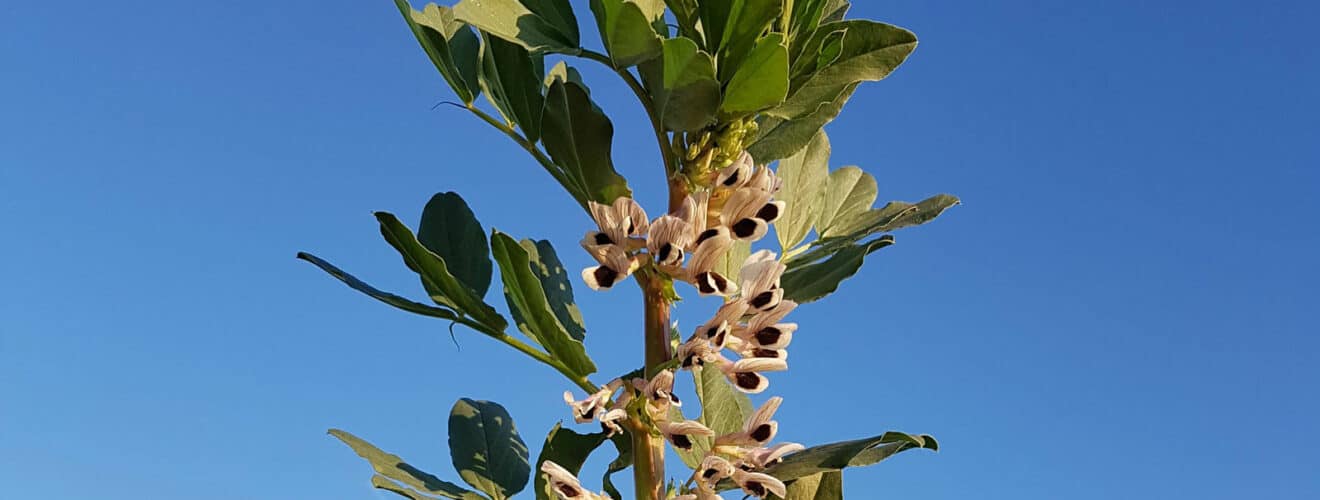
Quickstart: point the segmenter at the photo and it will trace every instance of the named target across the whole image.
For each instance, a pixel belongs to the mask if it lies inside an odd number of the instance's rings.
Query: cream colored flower
[[[751,472],[740,470],[735,470],[732,476],[733,481],[738,484],[743,491],[759,498],[764,498],[772,493],[782,498],[786,495],[786,487],[783,482],[772,476],[763,473]]]
[[[751,394],[763,392],[769,386],[769,380],[760,372],[781,371],[787,370],[787,363],[782,359],[751,357],[734,362],[724,361],[720,363],[720,368],[724,374],[738,390]]]
[[[747,419],[741,431],[721,436],[715,439],[715,446],[741,446],[762,447],[773,439],[778,429],[778,421],[771,420],[782,402],[782,398],[776,396],[769,399],[751,415]]]
[[[692,436],[713,436],[714,432],[700,423],[692,420],[686,420],[681,422],[675,422],[661,421],[657,424],[659,429],[664,436],[676,449],[685,450],[691,450],[693,446]]]
[[[577,477],[567,470],[555,463],[547,460],[541,464],[541,470],[546,476],[552,490],[560,500],[602,500],[612,498],[603,493],[596,494],[584,489]]]
[[[692,232],[690,224],[682,219],[671,215],[666,215],[658,218],[652,223],[647,242],[648,251],[655,263],[668,271],[673,271],[683,264],[685,254],[685,249],[691,246],[696,235]]]
[[[741,296],[747,302],[749,306],[759,311],[768,311],[777,307],[782,299],[783,291],[780,287],[780,281],[786,266],[777,260],[776,254],[768,250],[761,250],[748,256],[744,261],[739,272],[739,281],[741,288]]]

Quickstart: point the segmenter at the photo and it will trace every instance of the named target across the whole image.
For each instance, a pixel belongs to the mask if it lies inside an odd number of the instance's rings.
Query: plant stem
[[[671,175],[677,171],[679,167],[677,159],[670,148],[667,134],[648,92],[627,68],[615,68],[613,62],[607,55],[589,50],[583,50],[579,55],[584,58],[598,62],[610,68],[624,80],[642,105],[651,123],[664,164],[666,175]]]
[[[673,357],[670,346],[670,303],[664,292],[666,286],[665,279],[655,275],[639,275],[638,280],[643,292],[644,306],[644,317],[645,377],[650,378]],[[658,500],[662,499],[665,474],[663,440],[653,435],[646,425],[639,423],[632,428],[634,463],[635,498],[642,500]]]
[[[542,363],[554,368],[575,384],[591,395],[601,389],[592,383],[585,377],[575,374],[564,365],[544,352],[537,349],[504,332],[493,329],[482,324],[467,318],[458,318],[457,322],[487,335],[525,354]]]
[[[511,127],[472,105],[465,108],[481,119],[502,132],[525,150],[557,181],[575,198],[584,209],[587,203],[587,197],[585,193],[568,179],[554,162],[548,157],[533,143],[527,140]]]

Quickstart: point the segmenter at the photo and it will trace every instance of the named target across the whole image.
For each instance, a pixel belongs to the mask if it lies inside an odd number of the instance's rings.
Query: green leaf
[[[543,91],[548,89],[556,80],[560,80],[568,82],[573,82],[586,89],[585,83],[577,69],[567,65],[567,63],[560,61],[547,73],[543,83],[544,87]]]
[[[816,111],[800,117],[786,119],[765,115],[760,116],[757,138],[747,150],[759,161],[767,162],[788,157],[798,152],[810,142],[816,133],[837,117],[857,86],[853,85],[848,87],[831,102],[821,105]]]
[[[384,303],[405,311],[421,315],[450,320],[454,320],[458,318],[457,314],[450,310],[419,303],[400,296],[379,290],[325,261],[313,255],[303,252],[299,252],[296,257],[311,263],[352,288]]]
[[[851,219],[868,210],[875,201],[878,193],[877,183],[874,177],[855,166],[846,166],[830,173],[828,182],[823,199],[822,207],[815,225],[818,232],[822,238],[838,236],[836,221],[845,221]]]
[[[405,488],[434,497],[468,500],[478,500],[484,498],[477,494],[452,483],[447,482],[412,466],[396,455],[390,454],[347,432],[332,428],[328,433],[346,444],[358,455],[368,461],[378,476],[395,483],[392,488],[385,488],[386,482],[373,478],[373,486],[394,491]]]
[[[697,13],[704,36],[704,47],[706,51],[715,54],[720,51],[724,31],[735,3],[741,0],[702,0],[697,2]]]
[[[664,4],[649,0],[591,0],[590,7],[596,19],[601,38],[612,61],[615,68],[627,68],[659,56],[662,49],[662,38],[653,27],[657,20],[663,18]]]
[[[471,104],[479,93],[477,70],[477,62],[479,42],[471,30],[464,24],[455,20],[451,8],[429,4],[421,11],[413,10],[407,0],[394,0],[413,33],[428,56],[450,86],[464,103]]]
[[[482,52],[481,84],[490,99],[502,116],[516,124],[528,140],[534,142],[539,139],[543,107],[542,84],[543,76],[538,67],[543,65],[542,56],[529,54],[522,46],[499,38],[482,34],[485,41]]]
[[[489,246],[484,229],[462,197],[453,191],[434,195],[424,207],[416,237],[422,245],[445,261],[453,276],[476,293],[477,297],[484,297],[489,288],[492,276],[492,265],[489,254]]]
[[[613,498],[621,499],[624,498],[613,483],[611,478],[613,474],[621,471],[633,465],[632,442],[631,436],[626,433],[619,433],[610,438],[614,445],[618,453],[617,457],[607,465],[607,468],[603,476],[603,490]]]
[[[764,39],[758,39],[772,21],[779,17],[782,7],[782,0],[721,0],[725,3],[731,3],[731,7],[725,27],[722,31],[718,50],[707,47],[719,56],[719,73],[721,81],[728,82],[754,57],[748,54],[756,51],[753,47],[763,44]],[[779,44],[785,45],[785,67],[787,67],[786,44],[782,34],[772,34],[780,37]]]
[[[842,21],[851,6],[850,2],[846,0],[826,0],[826,5],[823,11],[824,13],[821,19],[820,23],[828,23]]]
[[[933,437],[926,435],[915,436],[897,432],[887,432],[882,435],[850,441],[834,443],[812,447],[785,457],[782,462],[768,468],[764,472],[786,482],[807,478],[819,474],[839,471],[847,467],[858,467],[871,465],[902,451],[924,448],[934,451],[938,450],[938,444]],[[737,487],[732,481],[726,479],[717,486],[721,491]],[[793,500],[798,499],[790,495]]]
[[[574,47],[580,44],[580,36],[578,22],[569,0],[521,0],[522,4],[567,38]]]
[[[838,236],[853,241],[858,241],[872,234],[882,233],[926,223],[942,214],[947,209],[960,203],[957,197],[941,193],[915,204],[898,201],[889,202],[883,207],[838,218],[826,233],[826,237]]]
[[[420,276],[424,286],[435,302],[468,316],[481,323],[497,331],[507,327],[507,321],[490,306],[483,302],[479,296],[450,273],[445,261],[422,245],[409,229],[393,215],[385,212],[376,212],[382,235],[402,256],[406,265]]]
[[[714,267],[715,271],[729,279],[736,280],[742,265],[747,258],[751,253],[750,248],[751,242],[745,241],[735,241],[728,251],[719,259]]]
[[[718,368],[711,367],[696,367],[692,370],[694,386],[701,409],[701,413],[696,420],[712,430],[718,436],[740,431],[746,420],[754,410],[752,403],[748,396],[736,390]],[[690,468],[696,468],[712,445],[713,438],[705,436],[693,436],[693,447],[691,451],[675,450]]]
[[[812,302],[836,291],[842,281],[856,274],[868,254],[893,243],[893,236],[886,235],[878,239],[862,244],[851,244],[835,251],[822,260],[797,266],[790,266],[781,279],[781,285],[784,291],[784,298],[800,303]]]
[[[776,199],[786,202],[784,212],[775,224],[776,233],[782,253],[792,249],[805,239],[823,208],[824,197],[829,178],[828,162],[831,154],[831,146],[824,130],[818,131],[814,139],[805,149],[779,162],[777,174],[783,181],[783,186],[776,195]]]
[[[493,500],[503,500],[524,489],[529,479],[531,471],[527,447],[519,435],[512,419],[506,410],[496,403],[463,398],[456,402],[449,415],[449,444],[453,465],[465,482],[490,496]]]
[[[547,461],[557,464],[576,476],[591,453],[608,439],[604,432],[589,434],[581,434],[569,429],[564,429],[557,423],[547,436],[545,443],[538,457],[534,471],[534,491],[538,500],[550,500],[559,498],[550,488],[544,474],[540,473],[541,464]]]
[[[590,99],[585,87],[571,81],[555,80],[547,91],[542,126],[542,142],[551,157],[564,171],[567,177],[577,185],[591,200],[608,204],[618,197],[631,195],[625,179],[615,171],[611,158],[612,124],[604,114]]]
[[[808,51],[799,58],[799,64],[808,58],[811,47],[820,47],[825,38],[841,28],[846,30],[837,49],[837,57],[831,56],[832,62],[823,68],[811,63],[802,77],[794,76],[787,101],[766,113],[782,118],[793,118],[813,113],[822,105],[831,102],[845,91],[847,87],[865,81],[877,81],[883,79],[899,66],[916,47],[917,39],[910,31],[891,25],[863,20],[850,20],[822,25],[813,37],[821,40],[807,43]]]
[[[500,268],[506,298],[520,329],[544,347],[550,355],[564,364],[571,372],[584,377],[596,371],[596,366],[587,355],[582,342],[572,337],[552,311],[541,281],[533,270],[528,252],[511,237],[497,231],[492,234],[492,252]]]
[[[532,271],[540,281],[550,307],[556,318],[574,340],[582,341],[585,336],[585,327],[583,318],[574,298],[571,286],[571,279],[548,240],[534,241],[526,238],[519,243],[527,253]]]
[[[747,56],[729,82],[721,108],[722,112],[728,114],[748,114],[771,108],[783,102],[788,91],[788,57],[783,35],[776,33],[762,38]]]
[[[463,0],[453,7],[454,17],[493,35],[508,41],[517,43],[533,53],[555,52],[573,54],[580,52],[575,18],[571,23],[565,22],[564,15],[557,6],[554,12],[535,12],[517,0]],[[570,9],[566,1],[560,0],[541,2],[527,0],[533,7],[542,8],[548,5],[560,6],[564,9]]]
[[[937,450],[938,444],[933,437],[927,435],[913,436],[898,432],[888,432],[879,436],[812,447],[785,457],[782,462],[768,468],[765,472],[783,481],[788,481],[823,473],[841,470],[847,467],[857,467],[871,465],[902,451],[921,448]]]
[[[792,481],[788,485],[785,499],[798,500],[842,500],[842,471],[831,471],[805,477]]]
[[[650,86],[654,103],[665,127],[670,130],[685,131],[699,130],[713,122],[721,100],[720,82],[715,78],[714,61],[710,54],[700,50],[694,40],[680,37],[665,40],[663,44],[663,56],[658,62],[660,76]],[[642,74],[645,79],[651,71],[644,68]]]

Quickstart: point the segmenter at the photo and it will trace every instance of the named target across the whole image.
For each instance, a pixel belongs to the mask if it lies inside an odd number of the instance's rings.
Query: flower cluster
[[[773,417],[783,399],[772,396],[748,418],[740,430],[720,436],[700,422],[685,419],[673,390],[675,370],[714,366],[742,393],[760,393],[767,389],[770,381],[761,373],[787,370],[787,348],[798,325],[782,321],[797,305],[784,297],[779,281],[786,268],[770,250],[753,252],[742,264],[736,276],[725,276],[716,267],[737,241],[753,242],[762,238],[784,210],[784,203],[773,199],[782,182],[767,166],[757,166],[745,151],[737,159],[710,179],[711,189],[687,195],[676,211],[651,220],[633,199],[621,198],[608,205],[591,202],[589,208],[598,230],[589,231],[580,243],[598,263],[582,271],[583,280],[594,290],[608,289],[647,265],[675,280],[692,284],[702,296],[717,295],[726,300],[716,313],[678,347],[676,367],[658,372],[650,379],[616,380],[578,401],[568,392],[563,396],[578,423],[597,421],[609,435],[622,431],[621,422],[636,417],[640,428],[650,428],[678,450],[691,451],[699,438],[711,443],[691,481],[696,487],[677,499],[718,500],[717,483],[728,479],[753,496],[785,495],[785,483],[760,471],[803,446],[791,443],[770,446],[779,428]],[[543,468],[560,499],[591,499],[607,497],[587,492],[567,470],[548,462]],[[726,350],[738,356],[735,362],[724,355]]]

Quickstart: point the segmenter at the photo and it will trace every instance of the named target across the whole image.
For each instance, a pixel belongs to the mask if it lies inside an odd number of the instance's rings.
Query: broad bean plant
[[[622,499],[613,474],[632,468],[632,499],[710,500],[729,492],[761,498],[825,500],[842,498],[843,468],[872,465],[905,450],[938,448],[933,437],[895,432],[816,446],[776,441],[781,396],[764,397],[788,368],[788,349],[800,326],[790,320],[796,308],[834,293],[873,253],[894,243],[893,231],[928,222],[960,201],[943,193],[915,203],[895,201],[877,205],[877,180],[856,166],[829,168],[831,147],[823,127],[837,116],[861,83],[885,79],[917,46],[915,34],[890,24],[846,17],[850,3],[842,0],[591,0],[588,4],[602,50],[584,47],[577,14],[567,0],[463,0],[451,7],[430,4],[418,10],[404,0],[395,0],[404,21],[463,109],[517,143],[583,210],[581,248],[596,264],[579,272],[566,271],[551,242],[486,231],[459,194],[438,193],[426,205],[415,232],[390,213],[375,213],[382,235],[420,280],[426,298],[419,301],[377,289],[310,253],[298,255],[359,292],[398,309],[460,325],[507,345],[563,376],[566,425],[551,428],[534,462],[508,411],[496,403],[463,398],[456,402],[448,419],[449,447],[461,486],[421,470],[345,431],[329,431],[373,466],[372,485],[411,499],[504,500],[523,492],[538,499]],[[605,65],[637,99],[657,140],[656,179],[668,193],[667,207],[642,207],[612,160],[613,125],[572,63]],[[586,324],[574,300],[574,281],[601,293],[629,282],[636,282],[645,297],[636,334],[646,363],[620,376],[600,376],[586,348]],[[720,304],[712,317],[688,333],[670,319],[671,306],[683,295]],[[605,448],[615,457],[602,472],[583,472],[588,455]],[[486,301],[496,268],[507,308],[504,313]],[[674,393],[677,384],[692,384],[698,400],[682,402]],[[666,467],[667,446],[683,465]]]

